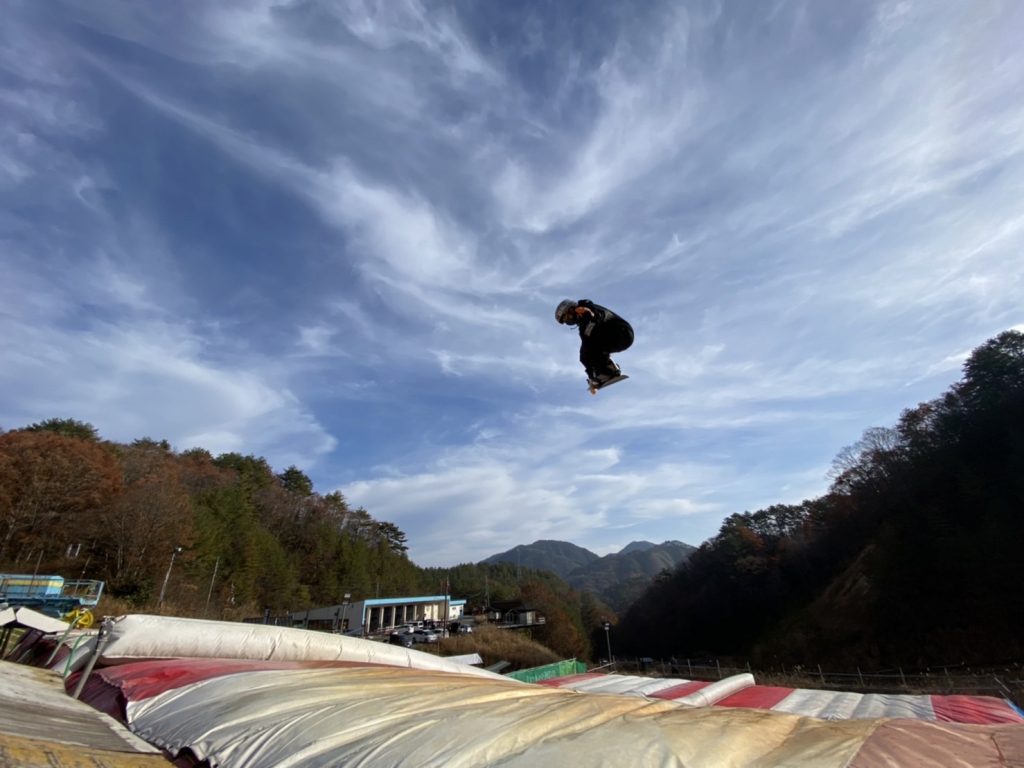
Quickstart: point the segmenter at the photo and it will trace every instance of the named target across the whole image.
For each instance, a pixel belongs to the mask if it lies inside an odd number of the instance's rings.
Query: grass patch
[[[510,667],[502,671],[509,671],[532,668],[562,660],[554,651],[528,637],[520,631],[499,629],[491,626],[482,625],[475,628],[473,634],[456,636],[444,639],[439,643],[438,650],[441,656],[446,656],[478,653],[483,660],[484,666],[489,666],[500,661],[510,662]]]

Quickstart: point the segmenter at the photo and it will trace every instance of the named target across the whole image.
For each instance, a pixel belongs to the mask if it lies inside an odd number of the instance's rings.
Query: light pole
[[[348,611],[348,601],[353,597],[347,592],[342,596],[341,605],[341,633],[345,635],[345,615]]]
[[[603,627],[605,631],[608,657],[608,661],[610,666],[614,666],[611,650],[610,639],[610,630],[611,624],[607,621],[603,621]]]
[[[182,546],[176,546],[172,553],[170,561],[160,593],[157,606],[158,608],[163,604],[167,587],[176,555],[182,552],[183,548]]]

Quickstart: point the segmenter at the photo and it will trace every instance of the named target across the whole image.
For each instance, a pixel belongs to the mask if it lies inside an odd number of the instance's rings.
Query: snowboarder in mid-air
[[[554,316],[560,324],[577,326],[581,340],[580,360],[586,371],[590,393],[595,394],[601,388],[628,378],[612,360],[609,354],[626,350],[632,345],[634,338],[633,330],[629,323],[610,310],[584,298],[576,301],[565,299],[558,304]]]

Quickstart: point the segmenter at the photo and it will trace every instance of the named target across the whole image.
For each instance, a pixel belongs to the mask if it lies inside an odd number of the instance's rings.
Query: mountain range
[[[667,541],[657,544],[646,541],[633,541],[618,552],[603,557],[569,542],[550,540],[539,540],[527,545],[521,545],[486,558],[482,564],[510,563],[529,568],[553,572],[575,589],[592,593],[617,612],[624,611],[663,570],[672,570],[689,557],[696,547],[677,541]]]

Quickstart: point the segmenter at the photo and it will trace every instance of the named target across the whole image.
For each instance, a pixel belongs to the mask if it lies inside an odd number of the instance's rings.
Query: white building
[[[433,596],[376,598],[315,608],[289,613],[291,626],[326,631],[367,635],[386,631],[395,627],[418,621],[445,623],[457,620],[462,617],[466,602],[464,599],[454,600],[448,595]]]

